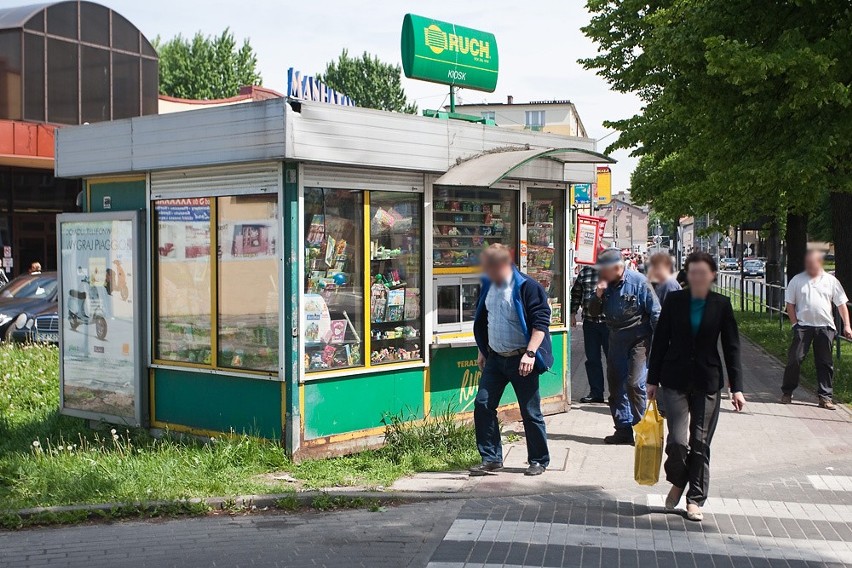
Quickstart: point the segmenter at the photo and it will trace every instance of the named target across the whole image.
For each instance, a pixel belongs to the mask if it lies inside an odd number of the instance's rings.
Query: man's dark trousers
[[[793,339],[788,352],[788,359],[783,378],[782,390],[783,394],[791,394],[799,386],[801,364],[812,344],[817,374],[818,388],[818,397],[825,399],[831,399],[833,392],[833,378],[834,372],[832,346],[835,336],[835,330],[829,327],[819,327],[796,325],[793,329]]]
[[[604,400],[604,378],[603,359],[607,357],[609,342],[609,330],[605,323],[583,319],[583,332],[585,355],[585,365],[590,391],[589,396],[594,399]]]
[[[507,385],[511,383],[517,397],[523,422],[528,454],[528,463],[547,467],[550,460],[544,418],[541,409],[539,386],[539,374],[535,372],[523,377],[519,374],[520,356],[505,357],[492,353],[487,360],[480,379],[478,392],[475,400],[474,419],[478,449],[484,462],[503,462],[501,437],[497,415],[497,408]]]

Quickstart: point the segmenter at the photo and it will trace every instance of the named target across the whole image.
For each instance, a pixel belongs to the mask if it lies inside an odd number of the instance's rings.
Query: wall
[[[503,128],[519,130],[525,130],[526,111],[532,111],[541,110],[545,111],[545,127],[540,131],[544,132],[569,136],[586,136],[585,130],[578,118],[577,111],[573,104],[492,104],[490,105],[462,105],[457,107],[457,112],[470,115],[481,116],[483,112],[494,112],[496,124]]]

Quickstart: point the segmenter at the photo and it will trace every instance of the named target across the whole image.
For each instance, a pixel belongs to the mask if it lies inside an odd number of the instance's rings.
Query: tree
[[[158,36],[153,43],[159,54],[159,71],[160,93],[165,95],[183,98],[206,100],[232,97],[238,94],[241,86],[262,85],[261,76],[257,70],[257,58],[247,38],[238,49],[233,33],[227,28],[218,36],[204,36],[198,31],[191,40],[179,35],[163,43]]]
[[[792,216],[804,216],[816,210],[819,191],[831,191],[834,217],[834,236],[841,280],[852,288],[852,225],[842,220],[852,203],[852,95],[852,34],[852,11],[847,0],[675,0],[587,0],[593,18],[583,31],[598,44],[599,54],[581,62],[609,81],[615,90],[636,93],[643,101],[642,113],[607,124],[621,131],[620,137],[609,149],[628,148],[641,159],[632,179],[632,195],[670,217],[711,212],[720,223],[733,225],[769,215],[773,234]],[[805,225],[800,218],[792,226],[799,229]]]
[[[325,72],[318,78],[325,84],[341,93],[349,96],[358,106],[383,110],[416,114],[418,109],[415,103],[409,103],[401,83],[402,66],[383,62],[366,52],[359,58],[349,56],[348,50],[344,49],[338,59],[327,64]]]

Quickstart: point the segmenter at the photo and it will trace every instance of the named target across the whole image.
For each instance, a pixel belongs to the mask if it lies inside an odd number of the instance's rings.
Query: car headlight
[[[32,329],[35,323],[35,320],[31,318],[28,318],[26,323],[25,326],[28,329]]]
[[[12,317],[6,314],[0,313],[0,326],[4,326],[5,325],[13,319]]]
[[[23,313],[22,312],[15,320],[15,327],[18,329],[22,329],[26,326],[27,318],[28,320],[27,314]]]

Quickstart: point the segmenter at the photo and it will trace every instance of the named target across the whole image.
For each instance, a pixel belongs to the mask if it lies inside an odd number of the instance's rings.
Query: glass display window
[[[154,349],[156,359],[204,365],[213,365],[211,335],[212,319],[211,204],[211,200],[206,198],[161,200],[154,203],[156,235],[155,265],[156,273],[156,320],[155,325],[156,339]]]
[[[273,195],[250,195],[218,198],[216,207],[218,231],[218,311],[218,338],[217,345],[219,366],[274,372],[279,368],[279,300],[278,223],[279,218],[277,198]]]
[[[518,242],[517,212],[518,192],[513,190],[487,189],[456,189],[436,187],[433,202],[433,264],[436,274],[451,272],[475,272],[479,263],[479,256],[482,250],[495,243],[501,243],[510,248],[515,256]]]
[[[442,276],[435,279],[433,288],[434,292],[434,324],[436,332],[451,332],[470,331],[475,317],[481,286],[481,280],[477,277],[449,276]]]
[[[375,365],[423,359],[422,294],[423,290],[422,233],[422,197],[418,194],[391,192],[370,192],[370,331],[371,341],[370,364]]]
[[[309,372],[365,366],[365,315],[364,192],[306,187],[304,195],[305,262],[302,335],[305,348],[304,368]]]
[[[565,226],[565,191],[559,189],[531,188],[528,195],[527,220],[527,254],[526,271],[528,275],[538,281],[547,292],[552,314],[552,324],[564,324],[564,264],[566,231]]]

